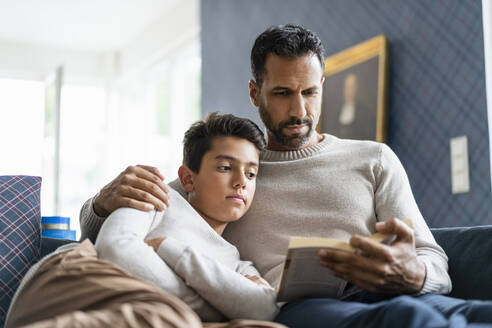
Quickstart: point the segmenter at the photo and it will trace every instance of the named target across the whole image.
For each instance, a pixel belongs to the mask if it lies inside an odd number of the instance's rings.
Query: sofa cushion
[[[46,237],[41,237],[41,251],[40,249],[41,255],[40,253],[41,258],[51,253],[57,249],[57,248],[66,244],[72,243],[76,242],[75,241],[68,239],[58,239]]]
[[[0,176],[0,294],[0,327],[3,326],[6,314],[12,298],[20,282],[27,271],[40,257],[40,196],[41,178],[28,176]]]
[[[492,225],[486,226],[448,228],[435,228],[431,230],[438,243],[444,250],[448,256],[449,272],[453,285],[453,289],[449,296],[466,299],[477,299],[492,300]]]

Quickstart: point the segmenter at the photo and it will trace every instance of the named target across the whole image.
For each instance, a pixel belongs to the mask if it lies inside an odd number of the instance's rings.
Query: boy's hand
[[[150,246],[157,252],[157,251],[161,244],[165,239],[166,238],[160,237],[152,239],[147,239],[143,241],[148,244]]]
[[[245,275],[245,277],[249,279],[255,283],[259,285],[268,286],[266,287],[271,287],[267,281],[260,277],[255,275],[253,276],[249,275]]]
[[[130,166],[116,178],[104,187],[101,190],[94,198],[93,203],[93,209],[98,216],[105,217],[109,216],[113,211],[121,207],[129,207],[144,211],[148,211],[155,209],[159,211],[166,209],[169,205],[169,191],[167,187],[163,182],[164,178],[156,167],[142,165]]]

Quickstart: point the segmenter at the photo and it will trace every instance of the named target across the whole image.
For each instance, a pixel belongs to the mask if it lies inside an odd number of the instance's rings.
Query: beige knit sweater
[[[347,241],[352,234],[369,235],[375,232],[375,222],[388,220],[394,217],[411,219],[414,227],[417,253],[426,266],[426,279],[421,293],[448,293],[451,289],[451,281],[447,271],[447,257],[441,247],[436,243],[415,202],[405,170],[392,150],[386,145],[374,142],[340,139],[324,133],[322,142],[304,149],[291,151],[266,151],[262,152],[255,198],[248,212],[239,221],[229,224],[224,233],[224,237],[238,248],[242,259],[252,261],[261,274],[274,286],[278,285],[289,238],[295,236],[331,237]],[[103,218],[95,216],[89,200],[81,211],[82,232],[84,236],[96,236]],[[178,181],[174,181],[169,184],[183,194]]]

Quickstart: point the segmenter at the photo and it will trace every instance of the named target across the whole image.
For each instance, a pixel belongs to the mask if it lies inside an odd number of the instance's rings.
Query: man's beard
[[[299,118],[291,117],[289,120],[281,122],[276,126],[275,126],[271,117],[265,107],[260,103],[259,109],[260,117],[262,121],[267,129],[269,133],[275,140],[279,144],[284,147],[291,149],[298,149],[308,144],[311,137],[313,133],[313,121],[307,117],[303,118]],[[288,136],[283,133],[283,128],[293,125],[300,125],[303,124],[308,127],[308,131],[304,134],[298,133]]]

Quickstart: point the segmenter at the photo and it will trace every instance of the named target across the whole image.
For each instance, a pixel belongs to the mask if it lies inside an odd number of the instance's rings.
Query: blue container
[[[74,230],[58,230],[44,229],[42,230],[41,231],[41,237],[45,237],[59,239],[76,240],[76,231]]]
[[[70,228],[70,218],[68,217],[54,216],[44,216],[42,217],[41,218],[41,227],[44,231],[44,229],[49,230],[69,230]]]

